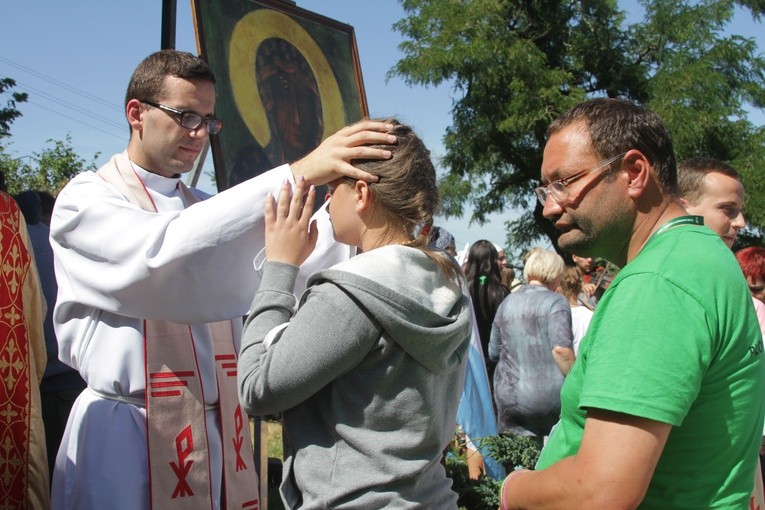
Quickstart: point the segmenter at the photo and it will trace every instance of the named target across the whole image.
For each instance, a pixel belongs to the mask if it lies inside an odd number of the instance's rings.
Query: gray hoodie
[[[363,254],[313,275],[296,316],[292,317],[295,301],[291,291],[298,267],[285,264],[266,263],[261,284],[245,324],[239,363],[240,399],[248,413],[258,415],[283,412],[285,441],[285,472],[281,493],[287,508],[440,508],[456,508],[456,497],[439,459],[455,431],[455,417],[463,384],[471,331],[471,307],[463,281],[450,280],[421,250],[400,246],[387,246]]]

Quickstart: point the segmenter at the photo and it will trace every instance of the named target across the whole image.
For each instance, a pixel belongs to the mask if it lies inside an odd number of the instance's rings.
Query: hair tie
[[[487,277],[485,275],[481,275],[480,277],[479,275],[479,280],[481,285],[484,285],[486,281]]]

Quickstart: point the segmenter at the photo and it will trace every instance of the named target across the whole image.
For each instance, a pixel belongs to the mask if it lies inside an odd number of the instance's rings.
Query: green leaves
[[[765,12],[765,1],[735,2],[731,0],[643,0],[644,19],[626,26],[625,15],[613,0],[587,0],[579,2],[544,0],[400,0],[408,16],[393,26],[406,38],[400,46],[403,57],[389,73],[417,86],[451,83],[454,90],[452,121],[444,136],[445,155],[441,163],[447,174],[441,182],[445,215],[459,215],[469,209],[478,223],[488,214],[517,208],[529,212],[507,225],[510,245],[520,247],[533,245],[541,234],[554,235],[537,210],[532,190],[537,184],[548,124],[563,111],[589,97],[624,97],[648,106],[664,117],[673,136],[678,159],[701,154],[722,159],[740,167],[750,199],[747,206],[750,221],[760,227],[765,216],[765,201],[748,168],[765,167],[761,131],[747,120],[747,109],[765,106],[765,64],[752,40],[727,33],[736,4],[750,8],[755,17]]]
[[[13,195],[27,190],[47,191],[55,196],[66,183],[78,173],[88,169],[96,170],[95,161],[100,154],[95,154],[89,164],[75,153],[71,145],[71,138],[68,134],[65,140],[47,140],[48,146],[38,153],[34,153],[30,156],[15,156],[8,151],[10,144],[0,142],[0,172],[4,174],[8,193]],[[0,140],[10,136],[10,124],[23,113],[16,109],[17,104],[28,101],[28,93],[11,92],[11,99],[7,100],[5,108],[0,108]],[[14,88],[16,83],[12,78],[0,78],[0,95]]]
[[[16,157],[7,152],[6,147],[0,145],[0,169],[5,175],[9,194],[14,194],[27,190],[47,191],[55,196],[66,183],[77,174],[83,171],[96,169],[95,161],[100,154],[95,154],[89,163],[74,152],[71,143],[71,137],[67,135],[66,140],[48,140],[47,145],[43,150],[30,156]]]
[[[11,92],[11,98],[6,101],[6,106],[0,109],[0,139],[10,136],[10,125],[15,119],[22,115],[20,111],[16,107],[17,103],[27,102],[28,94],[19,92]],[[0,95],[16,86],[15,80],[6,77],[0,79]]]

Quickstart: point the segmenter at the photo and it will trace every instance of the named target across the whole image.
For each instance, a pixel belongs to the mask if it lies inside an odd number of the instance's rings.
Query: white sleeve
[[[172,211],[146,212],[133,205],[94,173],[80,174],[67,185],[57,199],[51,227],[51,240],[55,255],[61,300],[99,309],[127,317],[168,320],[185,323],[205,323],[245,315],[259,284],[260,277],[253,264],[254,257],[264,246],[263,208],[268,191],[277,195],[283,181],[292,179],[292,173],[286,164],[185,209]],[[331,242],[325,249],[331,253],[334,248]],[[317,251],[315,257],[322,259],[322,252]]]

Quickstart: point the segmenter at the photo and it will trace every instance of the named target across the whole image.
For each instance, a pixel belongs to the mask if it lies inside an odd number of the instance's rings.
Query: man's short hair
[[[695,157],[682,161],[678,166],[678,188],[679,196],[683,198],[693,205],[697,204],[707,192],[704,181],[704,177],[709,173],[716,172],[733,178],[740,181],[739,174],[733,167],[722,161],[713,158],[705,157]]]
[[[125,107],[131,99],[145,100],[158,102],[162,99],[163,91],[163,83],[166,76],[174,76],[189,80],[203,80],[215,83],[215,77],[208,65],[204,60],[190,53],[173,50],[161,50],[150,55],[143,60],[134,71],[128,86],[125,98]]]
[[[588,130],[592,145],[598,156],[604,159],[616,156],[632,149],[637,149],[648,159],[652,166],[658,183],[663,193],[667,195],[677,195],[677,170],[671,137],[662,119],[655,113],[624,99],[608,98],[601,98],[583,102],[564,113],[553,122],[548,129],[548,138],[575,123],[583,122]]]

